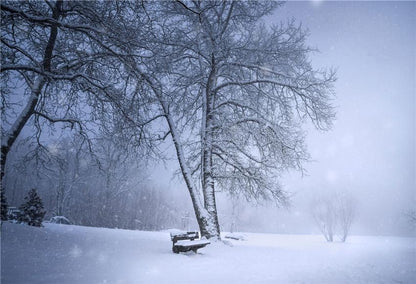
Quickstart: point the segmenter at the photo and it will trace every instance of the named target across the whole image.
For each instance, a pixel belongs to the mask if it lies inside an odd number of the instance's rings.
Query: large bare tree
[[[163,118],[168,129],[160,137],[171,137],[175,147],[181,173],[189,191],[202,235],[208,238],[219,238],[220,234],[215,197],[215,191],[222,190],[244,195],[249,199],[271,198],[284,203],[287,197],[277,183],[279,175],[284,171],[291,168],[302,170],[302,164],[308,157],[305,148],[301,123],[309,119],[320,129],[328,129],[334,116],[331,102],[335,77],[334,72],[314,69],[309,60],[310,49],[306,43],[307,33],[293,21],[280,25],[269,27],[261,23],[261,19],[281,4],[273,2],[227,1],[175,1],[148,5],[143,8],[152,19],[151,24],[152,36],[148,38],[149,60],[128,61],[139,80],[145,81],[153,98],[148,100],[153,107],[146,107],[155,111],[152,119]]]
[[[2,117],[1,168],[1,181],[3,179],[8,154],[24,127],[30,125],[35,127],[29,131],[41,143],[42,133],[46,129],[53,129],[53,124],[77,130],[86,139],[106,120],[113,120],[115,112],[121,114],[126,125],[134,124],[133,119],[129,117],[125,111],[128,104],[124,103],[126,96],[121,87],[121,79],[127,77],[124,69],[115,67],[119,65],[117,54],[109,47],[108,38],[116,31],[111,30],[111,23],[117,22],[117,3],[113,1],[98,2],[76,1],[2,1],[1,6],[2,19],[1,24],[1,78],[2,90],[1,113]]]

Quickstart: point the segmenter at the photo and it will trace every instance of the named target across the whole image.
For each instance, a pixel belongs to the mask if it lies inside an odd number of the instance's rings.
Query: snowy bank
[[[321,236],[303,235],[286,235],[245,233],[246,241],[232,241],[233,248],[216,242],[200,250],[198,254],[174,254],[171,250],[171,240],[168,232],[150,232],[95,228],[69,225],[47,224],[42,229],[8,222],[2,224],[1,241],[1,283],[93,283],[258,283],[416,283],[416,238],[380,237],[351,237],[347,243],[326,243]]]

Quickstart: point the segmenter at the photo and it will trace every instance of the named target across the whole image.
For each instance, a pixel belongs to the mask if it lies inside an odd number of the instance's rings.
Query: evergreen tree
[[[5,196],[3,188],[1,188],[1,220],[4,221],[8,219],[7,216],[8,207],[7,200]]]
[[[41,227],[43,219],[46,212],[45,212],[41,198],[37,195],[36,189],[31,189],[25,199],[26,202],[19,207],[20,213],[18,219],[21,223],[22,222],[29,224],[27,225]]]

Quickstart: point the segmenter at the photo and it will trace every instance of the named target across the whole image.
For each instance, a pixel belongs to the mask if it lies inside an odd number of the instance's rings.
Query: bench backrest
[[[192,240],[199,239],[199,232],[187,232],[185,233],[178,233],[172,234],[171,232],[171,239],[175,244],[177,241],[184,240]]]

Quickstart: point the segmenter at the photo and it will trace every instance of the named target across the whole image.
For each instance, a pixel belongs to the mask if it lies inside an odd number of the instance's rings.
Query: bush
[[[59,224],[63,224],[70,225],[71,223],[66,217],[62,216],[55,216],[51,218],[49,222],[52,223]]]
[[[349,234],[351,226],[356,214],[356,200],[347,192],[328,192],[324,193],[318,194],[312,204],[312,214],[316,224],[328,242],[332,242],[334,239],[334,234],[338,233],[341,241],[345,242]]]
[[[45,212],[41,198],[37,195],[36,189],[31,189],[25,199],[26,202],[19,207],[20,213],[18,219],[19,222],[27,223],[27,225],[41,227],[43,219],[46,212]]]
[[[1,220],[4,221],[8,219],[7,213],[8,211],[8,207],[7,200],[5,196],[3,188],[1,188]]]

